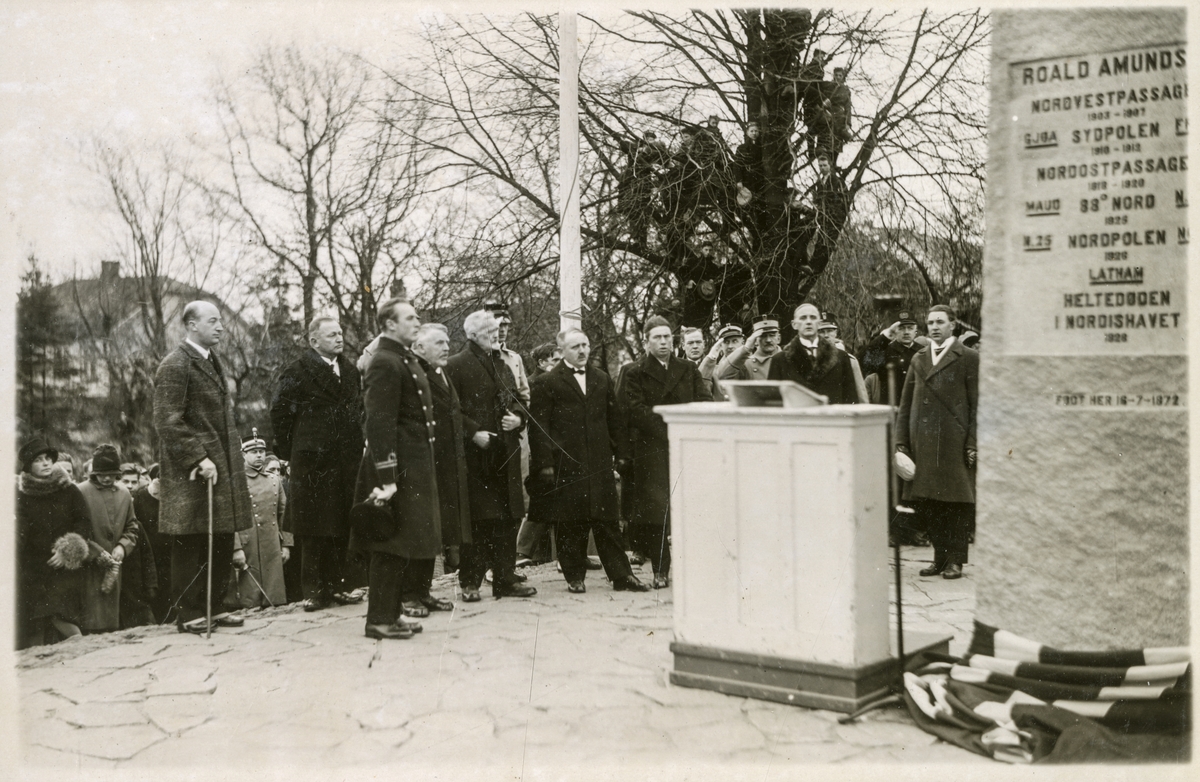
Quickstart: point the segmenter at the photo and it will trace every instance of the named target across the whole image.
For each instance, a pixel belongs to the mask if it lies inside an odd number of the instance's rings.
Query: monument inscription
[[[1187,222],[1187,119],[1186,46],[1172,44],[1080,56],[1010,63],[1008,70],[1012,131],[1008,213],[1005,217],[1013,228],[1007,248],[1006,285],[1013,299],[1026,304],[1005,309],[1005,352],[1011,355],[1182,355],[1186,349],[1185,266],[1189,232]],[[1140,402],[1122,406],[1132,410],[1158,406]]]

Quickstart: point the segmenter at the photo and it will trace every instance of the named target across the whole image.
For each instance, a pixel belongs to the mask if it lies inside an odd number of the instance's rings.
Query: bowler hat
[[[913,316],[911,312],[907,310],[901,310],[898,315],[898,322],[902,325],[912,324],[913,325],[917,325],[917,321]]]
[[[351,509],[349,519],[351,528],[355,535],[369,542],[383,542],[388,540],[396,534],[397,524],[390,502],[379,505],[369,499],[354,505]]]
[[[42,438],[34,438],[23,445],[19,452],[19,460],[24,471],[29,471],[33,461],[37,456],[44,454],[48,454],[53,461],[57,461],[58,457],[58,452]]]
[[[109,474],[120,475],[122,470],[119,452],[116,447],[110,444],[102,444],[93,451],[91,463],[91,474]]]

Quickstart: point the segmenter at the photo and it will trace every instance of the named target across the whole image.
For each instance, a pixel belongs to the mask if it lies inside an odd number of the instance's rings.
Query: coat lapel
[[[194,366],[195,366],[216,385],[222,395],[226,394],[227,390],[211,361],[205,357],[201,356],[197,350],[185,341],[182,346],[183,350],[192,360]]]
[[[934,375],[957,360],[962,355],[963,347],[957,340],[949,346],[937,365],[933,365],[932,360],[932,346],[928,347],[929,353],[929,360],[930,366],[925,375],[925,381]]]
[[[318,386],[334,398],[340,397],[342,390],[342,381],[334,373],[332,367],[311,347],[304,357],[311,375]],[[344,371],[345,367],[339,364],[339,369]]]
[[[669,372],[668,368],[664,368],[657,359],[650,355],[646,355],[643,360],[643,366],[647,375],[662,385],[666,388],[669,384]]]
[[[569,387],[580,400],[586,401],[586,396],[575,379],[573,370],[567,365],[565,361],[561,361],[552,371],[557,374],[560,384]],[[590,378],[585,374],[585,382],[590,382]]]

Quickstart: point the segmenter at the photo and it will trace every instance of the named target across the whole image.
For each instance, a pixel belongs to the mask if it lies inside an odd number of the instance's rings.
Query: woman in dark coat
[[[22,469],[18,482],[16,503],[17,555],[16,645],[18,649],[52,642],[58,638],[81,635],[83,566],[94,559],[94,551],[88,544],[91,522],[86,502],[61,465],[54,463],[58,453],[43,440],[35,438],[22,448],[19,456]]]
[[[670,551],[667,538],[670,528],[670,495],[672,482],[666,422],[652,409],[657,405],[682,404],[697,401],[711,401],[711,390],[694,363],[671,355],[673,327],[664,319],[656,316],[647,320],[643,332],[647,355],[628,366],[621,384],[628,428],[632,462],[629,468],[630,520],[628,535],[632,549],[648,556],[654,569],[654,588],[667,587],[670,565]]]

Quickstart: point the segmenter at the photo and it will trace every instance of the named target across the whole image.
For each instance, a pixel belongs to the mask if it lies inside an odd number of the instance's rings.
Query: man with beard
[[[465,453],[466,438],[464,421],[458,396],[444,370],[450,354],[448,332],[443,324],[427,323],[420,326],[413,348],[428,380],[432,395],[435,424],[434,449],[442,543],[444,548],[458,551],[472,540]],[[406,616],[426,616],[429,611],[448,611],[453,609],[453,602],[431,596],[432,570],[429,570],[420,593],[404,595],[402,606]]]
[[[524,404],[518,395],[517,380],[500,351],[500,324],[491,312],[480,310],[468,315],[463,324],[468,344],[448,361],[446,371],[458,394],[465,418],[469,420],[466,433],[471,440],[466,452],[473,543],[464,546],[460,571],[464,602],[477,602],[485,570],[490,567],[493,573],[493,596],[527,597],[536,594],[536,589],[521,584],[514,574],[517,521],[524,515],[519,436],[525,424]]]
[[[601,561],[615,591],[646,591],[650,588],[634,576],[624,551],[618,526],[619,510],[613,461],[624,448],[621,417],[614,388],[607,374],[586,364],[591,351],[588,337],[580,329],[568,329],[557,335],[564,359],[557,367],[535,379],[532,389],[530,444],[531,450],[531,471],[546,489],[544,500],[549,516],[557,520],[559,561],[570,592],[582,594],[587,567],[587,541],[592,532]]]
[[[435,424],[431,388],[412,348],[421,322],[413,306],[403,299],[393,298],[380,305],[376,319],[382,331],[378,346],[367,367],[364,382],[365,429],[367,449],[361,460],[354,501],[388,507],[394,524],[386,538],[369,538],[358,527],[351,529],[350,549],[370,553],[369,590],[365,636],[377,639],[407,639],[423,628],[401,616],[404,595],[419,594],[432,573],[435,558],[441,549],[438,495],[434,463]]]
[[[653,586],[657,589],[669,585],[670,554],[668,539],[670,527],[670,495],[673,482],[670,467],[667,425],[653,409],[656,405],[681,404],[696,401],[712,401],[710,389],[693,363],[672,356],[672,328],[665,318],[655,316],[648,319],[643,328],[645,356],[628,367],[623,378],[622,391],[628,429],[631,463],[628,472],[630,479],[630,522],[628,530],[631,548],[650,557],[654,575]]]
[[[792,380],[814,392],[828,397],[829,404],[853,404],[859,402],[858,389],[848,354],[841,350],[831,341],[821,340],[818,335],[818,327],[821,321],[821,313],[814,304],[806,303],[796,307],[792,324],[798,336],[785,346],[777,357],[772,361],[768,377],[772,380]]]
[[[354,480],[363,451],[362,421],[363,417],[360,375],[354,364],[343,355],[343,331],[333,317],[321,316],[314,318],[308,328],[309,350],[284,370],[270,410],[277,456],[289,462],[290,474],[285,530],[294,537],[299,547],[301,579],[306,611],[316,611],[337,603],[359,602],[346,597],[347,546]]]

